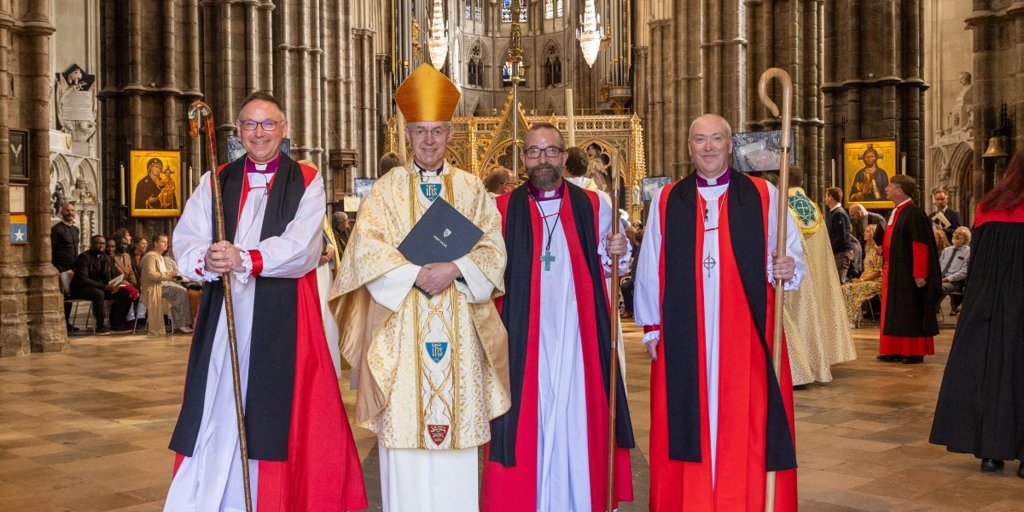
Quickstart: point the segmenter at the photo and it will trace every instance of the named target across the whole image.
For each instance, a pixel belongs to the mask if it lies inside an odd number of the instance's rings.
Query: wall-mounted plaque
[[[12,184],[9,187],[10,213],[26,213],[26,208],[25,200],[26,196],[26,186],[22,185]]]
[[[12,181],[28,181],[29,177],[28,173],[29,151],[29,132],[24,130],[9,129],[9,159],[10,177]]]

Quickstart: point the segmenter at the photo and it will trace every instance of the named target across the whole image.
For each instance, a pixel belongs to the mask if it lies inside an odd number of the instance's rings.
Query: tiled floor
[[[165,448],[177,414],[189,340],[184,336],[149,337],[140,336],[75,337],[69,351],[0,360],[0,511],[159,511],[169,480],[173,455]],[[860,359],[834,368],[835,382],[797,391],[796,403],[801,509],[814,511],[883,510],[1024,510],[1024,481],[1015,476],[1016,463],[1008,463],[1005,474],[980,475],[976,459],[949,453],[926,442],[937,390],[953,331],[946,329],[936,342],[939,354],[920,365],[886,364],[874,360],[877,328],[855,330]],[[648,431],[648,365],[636,329],[627,329],[628,388],[641,454],[646,450]],[[365,458],[374,446],[373,436],[357,428],[357,445]],[[634,485],[646,491],[646,469],[640,466]],[[623,510],[646,510],[646,503],[634,503]],[[354,402],[354,392],[344,391],[346,403]]]

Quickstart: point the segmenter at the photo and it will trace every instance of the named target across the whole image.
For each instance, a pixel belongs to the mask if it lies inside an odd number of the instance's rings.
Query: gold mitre
[[[461,95],[455,85],[443,74],[429,64],[424,63],[411,73],[400,86],[395,93],[394,97],[398,107],[405,118],[406,122],[451,121]]]

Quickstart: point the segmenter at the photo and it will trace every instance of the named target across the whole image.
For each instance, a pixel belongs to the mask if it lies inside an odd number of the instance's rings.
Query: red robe
[[[879,344],[879,355],[892,355],[915,356],[934,355],[934,336],[900,336],[884,334],[888,316],[886,312],[889,297],[890,265],[892,259],[890,255],[893,236],[895,229],[886,229],[883,241],[883,269],[881,301],[881,324]],[[912,251],[913,258],[912,269],[914,278],[929,278],[930,271],[929,266],[930,261],[928,245],[914,240]],[[901,214],[912,202],[907,202],[897,207],[894,213],[893,221],[890,226],[895,227]]]
[[[508,467],[491,460],[486,452],[480,510],[490,512],[514,512],[536,510],[537,494],[538,376],[538,356],[540,313],[541,273],[540,262],[544,225],[535,201],[529,202],[533,240],[530,297],[530,321],[516,438],[515,452],[516,464]],[[605,510],[607,488],[608,430],[608,396],[603,383],[604,378],[597,341],[594,289],[572,209],[568,191],[563,196],[559,215],[569,248],[578,307],[586,388],[587,429],[589,453],[586,460],[589,465],[592,510],[596,512]],[[615,503],[633,500],[632,479],[629,449],[617,446],[615,454]],[[594,229],[599,235],[599,198],[595,192],[586,191],[594,212]],[[507,222],[510,193],[497,198],[497,207]],[[500,299],[497,303],[500,311],[504,304]],[[602,286],[600,293],[606,293]]]
[[[323,327],[315,269],[297,280],[297,314],[296,323],[295,374],[286,461],[258,460],[258,486],[252,489],[253,505],[261,512],[316,511],[344,511],[365,510],[368,506],[359,458],[345,410]],[[262,264],[258,251],[253,251],[253,277],[258,279]],[[301,166],[307,187],[315,176],[316,169]],[[240,205],[244,205],[249,188],[248,180],[243,178]],[[175,456],[174,471],[175,475],[185,457],[180,453]]]
[[[652,362],[650,455],[651,483],[650,510],[669,512],[684,510],[711,511],[763,511],[765,507],[766,465],[765,421],[768,401],[766,359],[739,272],[730,234],[727,200],[719,217],[720,302],[726,309],[720,318],[719,416],[718,420],[716,480],[712,486],[710,433],[705,358],[702,270],[699,257],[695,261],[699,376],[700,422],[700,462],[689,462],[670,459],[664,343],[658,343],[658,358]],[[797,507],[796,469],[776,472],[775,511],[795,511]],[[790,432],[794,432],[792,385],[786,344],[783,339],[779,384]],[[686,222],[686,219],[665,219],[669,194],[678,182],[662,191],[660,209],[663,244],[659,252],[662,297],[665,289],[665,253],[664,239],[666,222]],[[765,280],[767,292],[766,333],[768,347],[772,346],[774,287]],[[764,180],[753,179],[761,198],[765,239],[767,245],[769,197]],[[696,254],[703,254],[703,217],[695,214],[696,230]]]

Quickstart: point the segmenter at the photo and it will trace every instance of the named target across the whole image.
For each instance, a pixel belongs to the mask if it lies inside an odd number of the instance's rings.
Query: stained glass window
[[[511,0],[502,0],[501,17],[501,23],[511,23],[512,19],[511,8]],[[520,22],[527,22],[527,4],[526,0],[520,0],[522,8],[520,14]]]

